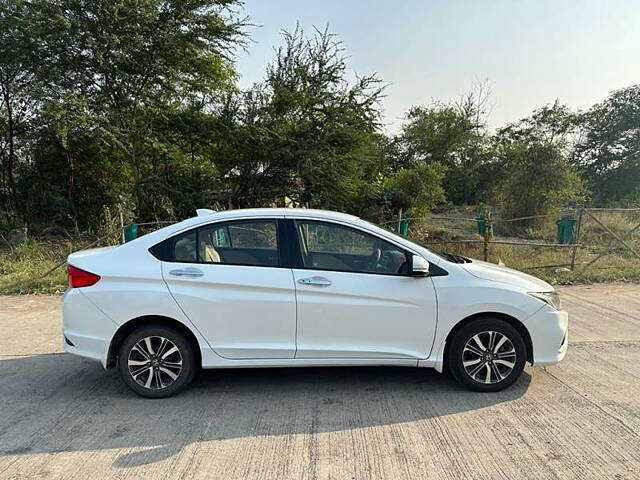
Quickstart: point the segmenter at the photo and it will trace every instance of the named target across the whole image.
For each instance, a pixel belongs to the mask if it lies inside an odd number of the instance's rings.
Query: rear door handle
[[[175,276],[194,277],[199,277],[204,275],[204,273],[200,270],[196,268],[193,268],[189,267],[191,268],[177,269],[172,270],[168,273]]]
[[[312,277],[298,279],[298,283],[303,285],[320,286],[329,286],[333,283],[325,277],[316,276]]]

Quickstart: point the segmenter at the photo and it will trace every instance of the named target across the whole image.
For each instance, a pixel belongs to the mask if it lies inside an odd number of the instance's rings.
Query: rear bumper
[[[109,341],[102,339],[79,334],[78,333],[67,329],[62,329],[63,339],[63,343],[64,351],[68,353],[98,361],[106,368],[106,361],[109,345]],[[68,344],[66,340],[67,338],[73,345]]]
[[[117,325],[99,309],[78,289],[70,289],[63,295],[63,319],[62,340],[64,350],[69,353],[98,361],[106,368],[108,351],[111,340],[117,330]]]
[[[525,325],[529,332],[531,337],[533,350],[533,365],[538,366],[551,365],[559,362],[565,357],[568,347],[568,313],[565,311],[558,311],[549,306],[544,306],[526,321]]]

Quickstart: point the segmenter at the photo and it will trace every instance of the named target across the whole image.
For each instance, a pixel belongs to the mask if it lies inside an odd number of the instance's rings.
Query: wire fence
[[[555,273],[562,273],[567,281],[577,281],[591,269],[610,270],[610,275],[596,275],[596,278],[613,279],[640,275],[640,208],[595,208],[577,207],[550,214],[503,218],[491,212],[470,216],[468,211],[422,217],[403,218],[401,210],[396,217],[384,224],[397,232],[404,230],[409,238],[428,247],[453,249],[455,253],[483,258],[488,261],[506,264],[522,270],[551,270]]]

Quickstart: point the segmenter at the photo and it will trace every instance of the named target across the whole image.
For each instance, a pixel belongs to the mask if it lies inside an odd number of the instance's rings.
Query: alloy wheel
[[[130,349],[127,361],[128,369],[131,376],[138,384],[148,389],[155,390],[163,389],[173,384],[179,377],[183,368],[182,355],[178,347],[170,340],[161,336],[149,336],[141,339]]]
[[[475,381],[485,384],[492,384],[500,382],[509,376],[513,370],[516,364],[516,351],[513,344],[509,338],[502,333],[494,331],[484,331],[474,335],[466,342],[462,355],[462,361],[465,372]]]

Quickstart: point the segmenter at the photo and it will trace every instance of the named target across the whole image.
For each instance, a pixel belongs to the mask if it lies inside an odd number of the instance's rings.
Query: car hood
[[[463,269],[473,276],[486,280],[504,283],[530,291],[535,291],[539,292],[548,291],[553,291],[554,289],[551,285],[544,281],[535,277],[519,271],[503,266],[477,260],[473,260],[472,262],[460,265]]]

